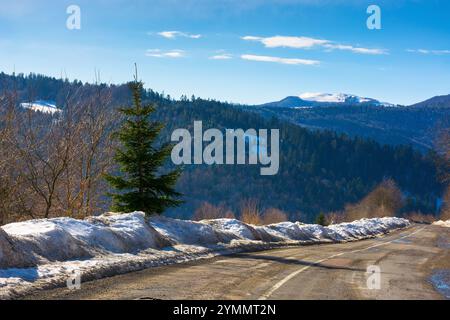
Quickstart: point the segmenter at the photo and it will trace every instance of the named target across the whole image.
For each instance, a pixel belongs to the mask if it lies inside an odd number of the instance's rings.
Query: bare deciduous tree
[[[107,87],[96,87],[96,92],[79,87],[76,92],[68,93],[61,113],[46,114],[18,108],[17,96],[13,93],[3,94],[0,98],[0,224],[31,218],[46,218],[56,216],[84,217],[100,212],[103,208],[103,197],[107,190],[107,186],[103,181],[103,175],[112,168],[112,154],[114,140],[110,138],[110,133],[117,120],[111,108],[111,90]]]
[[[358,204],[347,205],[345,209],[345,219],[348,221],[352,221],[364,218],[387,217],[394,216],[403,205],[403,196],[401,191],[393,180],[388,179],[379,184],[379,185],[362,200]]]

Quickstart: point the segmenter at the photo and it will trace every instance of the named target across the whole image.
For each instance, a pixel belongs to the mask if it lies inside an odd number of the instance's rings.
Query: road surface
[[[437,292],[429,280],[433,270],[450,270],[450,228],[421,225],[415,225],[405,230],[394,232],[386,236],[362,241],[341,244],[315,245],[271,250],[253,253],[245,253],[182,264],[155,268],[83,283],[80,290],[73,291],[63,288],[41,292],[25,298],[30,299],[220,299],[442,299],[446,297]],[[368,266],[380,270],[380,275],[367,273]],[[368,289],[368,276],[372,280]]]

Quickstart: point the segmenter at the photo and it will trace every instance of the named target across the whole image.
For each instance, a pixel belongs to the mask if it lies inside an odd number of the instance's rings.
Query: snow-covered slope
[[[366,105],[388,107],[393,107],[396,105],[389,103],[381,102],[378,100],[372,98],[362,97],[356,95],[341,93],[334,94],[328,93],[315,93],[308,92],[300,94],[299,96],[291,96],[277,102],[273,102],[262,105],[268,107],[283,107],[290,108],[313,107],[323,107],[344,105],[347,106],[353,106]]]
[[[21,107],[27,109],[37,112],[40,112],[48,114],[57,114],[62,112],[62,110],[58,108],[57,107],[53,102],[38,100],[38,101],[26,103],[21,103]]]
[[[147,219],[142,211],[122,215],[108,214],[83,220],[64,218],[34,220],[6,225],[0,228],[0,298],[10,298],[40,288],[47,288],[65,285],[68,278],[76,272],[85,280],[142,269],[148,267],[210,257],[221,254],[250,250],[260,250],[279,246],[337,242],[359,240],[384,234],[396,229],[404,228],[410,225],[407,220],[398,218],[385,218],[367,219],[326,227],[298,223],[286,222],[265,226],[253,226],[234,219],[205,220],[200,222],[189,221],[158,217]]]
[[[348,102],[355,103],[367,103],[372,102],[376,104],[380,103],[377,100],[369,98],[363,98],[358,96],[347,94],[340,93],[336,94],[324,93],[302,93],[299,97],[305,101],[309,101],[329,103],[344,103]]]

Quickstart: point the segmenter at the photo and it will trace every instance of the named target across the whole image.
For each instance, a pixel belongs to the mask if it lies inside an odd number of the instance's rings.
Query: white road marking
[[[350,253],[355,253],[367,250],[384,245],[389,244],[400,239],[407,238],[425,229],[425,226],[413,232],[408,234],[404,236],[397,238],[393,240],[374,245],[368,247],[347,252],[342,252],[314,262],[309,265],[302,268],[293,272],[278,282],[261,296],[258,300],[266,300],[276,291],[294,277],[310,268],[310,267],[315,266],[321,263],[339,256]]]
[[[236,261],[231,259],[222,259],[224,260],[219,260],[214,262],[214,264],[229,263],[236,263]]]
[[[268,263],[268,262],[266,263],[262,263],[258,264],[255,266],[250,269],[259,269],[267,267],[273,263]]]

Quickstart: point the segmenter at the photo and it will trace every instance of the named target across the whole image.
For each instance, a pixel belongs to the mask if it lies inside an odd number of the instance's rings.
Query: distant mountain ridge
[[[356,95],[341,93],[336,94],[326,93],[304,93],[298,96],[289,96],[279,101],[267,103],[259,106],[266,107],[276,107],[291,108],[314,107],[343,106],[362,106],[366,105],[390,107],[394,107],[396,105],[389,103],[380,101],[372,98],[362,97]]]
[[[347,134],[351,136],[359,136],[373,139],[380,143],[394,145],[403,144],[410,145],[419,150],[424,151],[432,149],[437,138],[439,128],[450,126],[450,95],[437,96],[410,106],[402,106],[383,103],[378,100],[370,98],[363,98],[353,95],[339,94],[306,93],[299,96],[290,96],[279,101],[251,107],[254,111],[267,116],[280,118],[313,130],[328,130]]]
[[[450,108],[450,94],[446,95],[436,96],[427,100],[411,105],[411,107],[416,107],[441,108]]]
[[[356,95],[341,93],[334,94],[328,93],[304,93],[297,96],[289,96],[281,100],[258,105],[258,107],[268,107],[291,108],[331,107],[346,106],[368,106],[391,107],[400,107],[402,106],[386,102],[382,102],[374,98],[362,97]],[[433,97],[424,101],[413,104],[407,107],[416,108],[450,108],[450,94],[448,95],[442,95]]]

